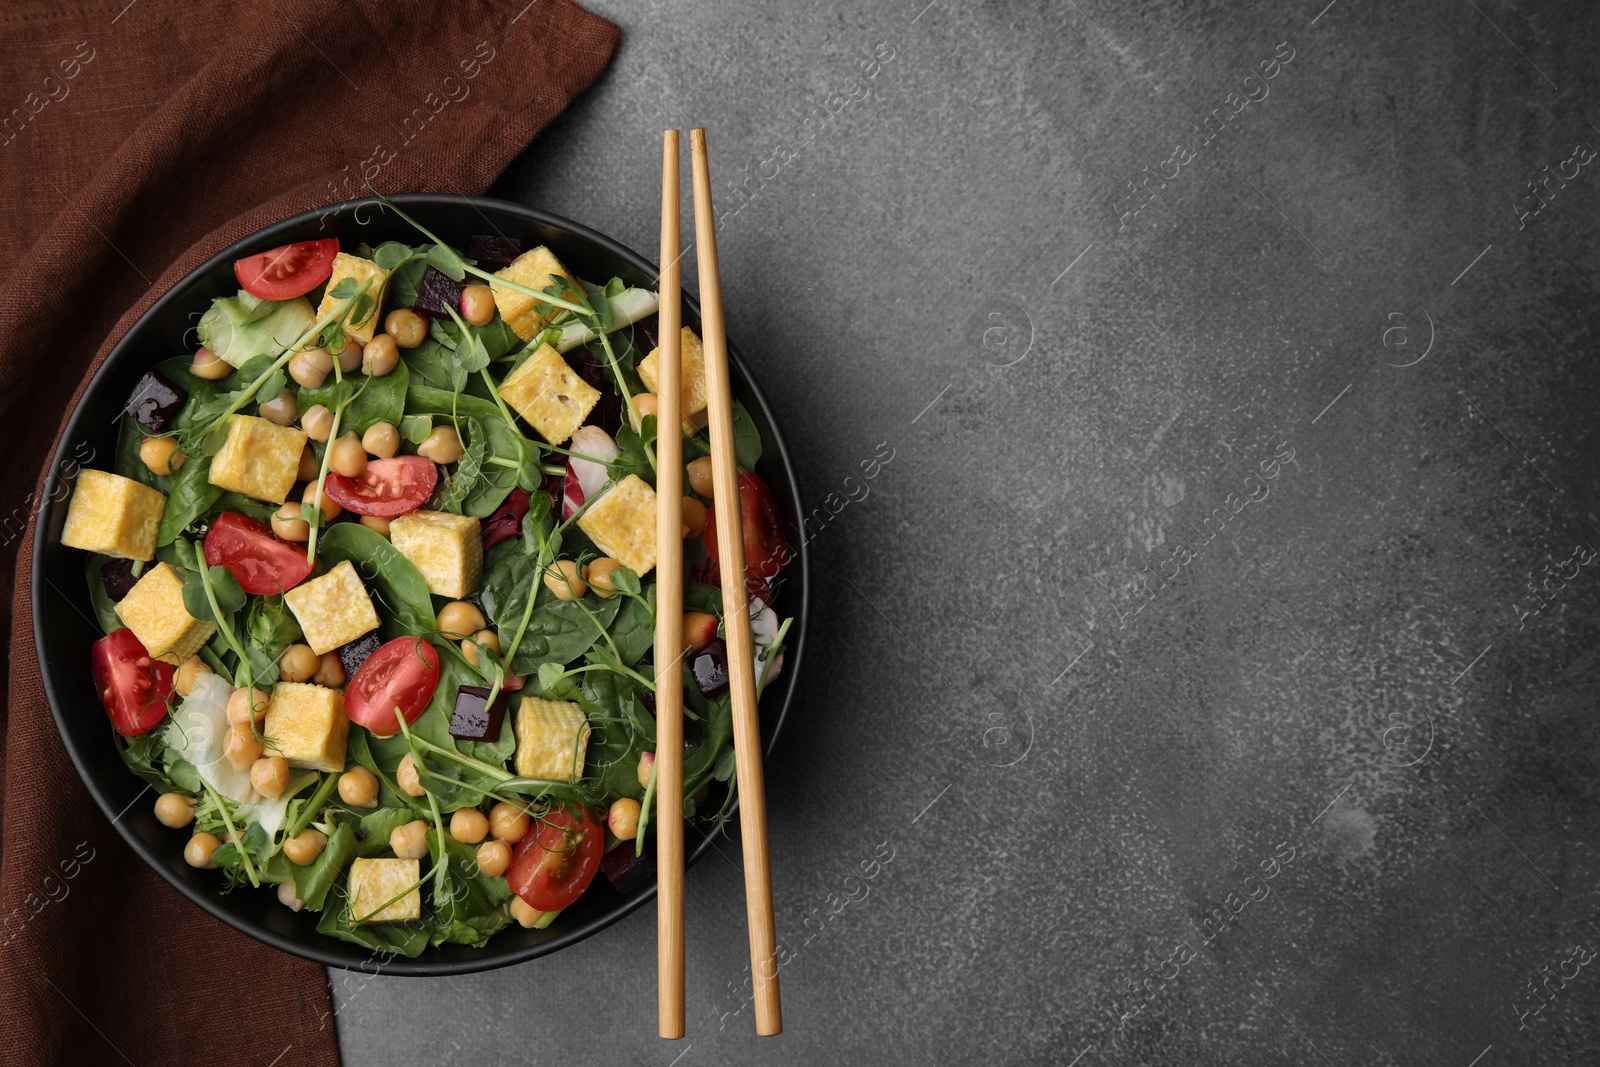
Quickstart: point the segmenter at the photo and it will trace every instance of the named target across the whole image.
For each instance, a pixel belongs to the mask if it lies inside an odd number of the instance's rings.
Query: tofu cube
[[[358,923],[416,920],[421,917],[420,861],[416,859],[382,858],[356,858],[352,863],[349,877],[348,892],[353,920]]]
[[[212,458],[207,478],[212,485],[257,499],[281,504],[286,501],[296,479],[300,459],[309,438],[297,428],[280,426],[264,418],[235,414],[228,418],[227,436],[223,446]]]
[[[330,313],[340,306],[346,298],[336,298],[331,295],[336,286],[345,278],[351,278],[358,284],[371,278],[375,280],[364,294],[371,297],[370,309],[361,321],[346,320],[343,327],[345,334],[363,345],[372,340],[375,333],[379,310],[382,305],[389,272],[367,259],[341,252],[335,256],[332,272],[327,282],[323,297],[317,311],[318,318]]]
[[[321,576],[308,581],[285,594],[285,600],[304,631],[306,641],[319,656],[379,628],[380,622],[369,597],[352,563],[346,559]]]
[[[689,327],[682,327],[680,337],[680,413],[685,434],[692,435],[707,425],[707,392],[704,349],[700,339]],[[638,365],[639,376],[650,391],[659,395],[659,347],[650,352]]]
[[[560,781],[577,781],[583,773],[590,727],[580,706],[572,702],[549,700],[525,696],[521,698],[515,721],[516,747],[514,761],[519,776]]]
[[[506,378],[499,389],[500,396],[549,442],[558,445],[568,440],[582,424],[601,396],[600,391],[583,380],[554,348],[547,344],[542,346]]]
[[[339,690],[308,683],[279,683],[274,685],[262,726],[262,735],[268,739],[268,747],[279,754],[293,767],[340,773],[345,767],[349,721],[344,711],[343,696]]]
[[[78,476],[61,537],[62,545],[120,558],[147,561],[154,558],[159,525],[167,502],[164,494],[137,481],[104,471],[83,469]]]
[[[600,496],[578,519],[578,525],[601,551],[642,577],[655,566],[657,558],[656,531],[657,493],[637,475],[629,475]]]
[[[393,519],[390,528],[390,539],[394,547],[414,565],[425,579],[430,593],[455,599],[463,598],[476,587],[482,575],[483,552],[479,518],[423,509]]]
[[[541,313],[535,310],[541,300],[491,282],[491,288],[501,317],[523,341],[530,341],[540,332],[559,309],[546,304],[547,312]],[[544,290],[554,283],[553,276],[559,276],[568,280],[575,289],[581,290],[581,285],[547,247],[540,246],[523,254],[495,275],[531,289]]]
[[[182,580],[167,563],[161,562],[146,570],[132,588],[115,607],[116,614],[131,630],[152,657],[179,663],[196,653],[217,630],[215,622],[196,620],[184,607]]]

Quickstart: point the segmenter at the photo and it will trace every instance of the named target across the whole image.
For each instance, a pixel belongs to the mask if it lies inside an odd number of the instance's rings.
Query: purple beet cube
[[[383,644],[378,631],[372,631],[365,635],[337,648],[336,651],[347,677],[353,677],[359,667]]]
[[[459,309],[460,299],[466,283],[453,280],[433,266],[429,266],[423,276],[413,308],[417,313],[435,319],[450,319],[449,309]]]
[[[462,740],[494,742],[498,740],[502,728],[506,705],[506,694],[502,690],[491,705],[488,701],[490,691],[488,687],[461,684],[452,713],[449,731],[452,737]]]
[[[691,662],[691,672],[697,687],[705,697],[717,696],[728,689],[729,679],[725,642],[719,637],[695,654]]]
[[[493,272],[501,270],[508,266],[523,253],[521,242],[501,236],[473,235],[469,239],[468,255],[481,269]]]
[[[152,434],[166,433],[188,397],[186,392],[158,371],[150,370],[139,380],[124,409],[124,413]]]
[[[654,848],[647,845],[642,856],[637,853],[635,842],[626,840],[605,853],[602,860],[602,869],[610,882],[622,895],[629,896],[655,881],[653,861]]]
[[[149,564],[125,559],[114,559],[102,565],[100,573],[103,584],[109,597],[115,602],[120,602],[130,591],[142,575],[142,571]]]

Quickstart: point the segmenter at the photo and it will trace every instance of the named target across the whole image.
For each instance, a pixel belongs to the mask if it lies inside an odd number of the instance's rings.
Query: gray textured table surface
[[[1593,511],[1598,174],[1580,144],[1599,145],[1595,5],[1474,0],[1198,3],[768,5],[594,2],[625,29],[614,69],[510,170],[496,193],[576,218],[647,252],[657,245],[659,130],[707,125],[724,208],[736,168],[749,165],[748,201],[720,227],[730,327],[782,417],[810,503],[834,512],[816,533],[815,617],[801,702],[768,773],[787,1033],[758,1041],[748,1005],[737,842],[688,874],[689,1039],[656,1040],[653,909],[557,956],[508,970],[442,981],[335,978],[341,1040],[350,1064],[1082,1063],[1590,1064],[1600,1057],[1600,972],[1584,968],[1600,937],[1595,701],[1600,590]],[[882,452],[893,457],[866,481],[858,465]]]

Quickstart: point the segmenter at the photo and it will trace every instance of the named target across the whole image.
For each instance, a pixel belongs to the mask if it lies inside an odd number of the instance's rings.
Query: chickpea
[[[489,825],[487,817],[478,808],[461,808],[452,814],[450,822],[450,835],[459,842],[469,844],[479,844],[488,835]]]
[[[641,788],[648,789],[650,781],[654,768],[655,756],[654,752],[647,752],[642,754],[639,760],[637,771],[637,778]]]
[[[290,880],[279,884],[277,892],[278,901],[297,913],[304,908],[305,902],[297,897],[295,883]]]
[[[316,404],[303,413],[300,421],[303,430],[311,440],[326,442],[331,434],[333,425],[333,412],[323,404]]]
[[[684,538],[692,538],[699,537],[704,531],[709,515],[708,510],[705,505],[693,497],[686,496],[682,500],[683,534]]]
[[[216,835],[206,832],[201,832],[193,835],[184,850],[185,861],[192,867],[206,869],[215,868],[216,865],[212,858],[213,854],[221,845],[221,841]]]
[[[611,573],[622,566],[617,560],[606,557],[602,557],[588,563],[584,569],[584,579],[600,598],[608,599],[616,594],[617,590],[611,581]]]
[[[140,459],[152,473],[165,476],[171,474],[181,467],[185,458],[175,438],[154,436],[146,436],[140,444]]]
[[[531,820],[527,812],[509,803],[499,802],[492,806],[489,817],[490,832],[496,839],[509,843],[516,843],[524,837],[530,828]]]
[[[170,828],[181,828],[190,824],[194,819],[196,804],[194,799],[185,794],[177,792],[168,792],[160,795],[155,804],[154,811],[159,822]]]
[[[317,478],[320,468],[320,461],[314,449],[308,443],[302,452],[296,474],[296,481],[309,481]]]
[[[310,680],[320,665],[321,659],[307,644],[292,644],[284,651],[279,661],[279,669],[282,680],[286,682],[303,683]]]
[[[299,414],[297,396],[293,390],[285,388],[278,396],[257,406],[259,416],[280,426],[288,427],[294,423]]]
[[[387,333],[393,337],[397,345],[402,348],[414,348],[421,344],[428,334],[428,325],[422,316],[408,308],[401,308],[393,311],[386,317],[384,327]]]
[[[635,421],[630,415],[630,421],[637,432],[645,416],[655,416],[659,419],[659,398],[657,394],[651,393],[642,393],[633,397],[634,408],[639,418]]]
[[[400,859],[421,859],[429,855],[429,846],[427,838],[428,823],[419,819],[398,827],[391,833],[390,847]]]
[[[454,601],[442,608],[438,614],[436,622],[439,630],[449,636],[460,639],[487,628],[487,622],[481,611],[468,601]]]
[[[285,759],[279,754],[262,756],[251,765],[250,774],[251,784],[254,790],[270,800],[276,800],[287,787],[289,779],[289,768]]]
[[[237,689],[230,695],[226,708],[226,717],[230,725],[247,727],[253,720],[258,721],[265,716],[270,696],[266,691],[258,689]]]
[[[691,489],[698,495],[709,500],[714,498],[713,485],[712,463],[709,457],[701,457],[689,462],[686,467],[687,474]]]
[[[500,876],[508,869],[512,856],[512,849],[505,841],[491,840],[480,845],[476,854],[476,860],[481,873],[490,877]]]
[[[247,771],[263,753],[262,743],[254,737],[248,727],[237,725],[228,727],[223,754],[235,771]]]
[[[289,360],[288,367],[289,376],[300,386],[307,389],[316,389],[322,386],[333,368],[333,357],[323,349],[314,349],[298,353]]]
[[[363,359],[363,348],[361,343],[345,334],[343,346],[335,356],[340,368],[341,373],[345,375],[353,374],[361,368]]]
[[[464,288],[459,301],[460,312],[463,318],[474,325],[482,326],[492,322],[497,309],[493,292],[489,287],[482,285],[469,285]]]
[[[478,645],[491,651],[497,656],[501,654],[501,644],[495,631],[488,629],[477,631],[471,639],[463,640],[461,645],[464,658],[476,669],[479,665]]]
[[[177,671],[175,681],[175,688],[180,697],[187,697],[193,690],[201,675],[211,672],[209,666],[197,655],[193,655],[184,661]]]
[[[215,381],[225,377],[233,371],[233,367],[205,347],[200,347],[194,355],[190,372],[200,379]]]
[[[287,858],[296,865],[305,866],[315,861],[323,852],[327,839],[325,834],[313,828],[307,828],[297,835],[284,841],[283,851]]]
[[[543,577],[544,584],[558,599],[569,601],[580,599],[587,591],[587,585],[576,562],[564,559],[552,562],[545,570]]]
[[[375,336],[363,349],[361,366],[362,372],[372,377],[386,376],[394,370],[399,362],[399,353],[397,343],[391,335],[385,333]]]
[[[397,768],[396,775],[397,782],[402,791],[413,797],[420,797],[426,795],[426,788],[421,784],[419,773],[412,755],[408,753],[402,760]]]
[[[455,429],[450,426],[440,426],[434,428],[423,442],[417,447],[417,454],[442,465],[458,462],[464,454],[465,450]]]
[[[392,423],[385,421],[373,424],[362,437],[361,442],[366,451],[373,456],[380,458],[391,458],[397,454],[400,444],[400,437],[397,427]]]
[[[321,480],[309,482],[305,487],[302,493],[302,502],[315,504],[320,508],[324,525],[341,515],[343,509],[337,502],[322,492],[322,484]]]
[[[358,436],[353,432],[344,435],[330,445],[329,465],[330,469],[346,477],[357,478],[366,471],[368,461],[367,452]]]
[[[386,538],[390,537],[392,518],[384,516],[363,515],[359,520],[360,524]]]
[[[379,783],[375,775],[365,767],[358,765],[344,772],[339,779],[338,788],[341,799],[346,804],[352,807],[370,808],[376,806],[378,801]]]
[[[321,657],[317,668],[312,677],[312,681],[316,684],[328,688],[336,688],[346,684],[347,678],[343,663],[336,651],[330,651]]]
[[[533,908],[520,897],[514,895],[510,904],[510,914],[523,928],[532,928],[545,914]]]
[[[638,834],[638,824],[641,812],[640,802],[632,798],[622,797],[613,802],[608,813],[608,823],[612,833],[620,840],[627,841],[634,840]]]
[[[283,505],[272,514],[271,524],[274,534],[282,540],[293,542],[306,542],[310,538],[310,525],[302,516],[302,509],[299,503],[291,502]]]

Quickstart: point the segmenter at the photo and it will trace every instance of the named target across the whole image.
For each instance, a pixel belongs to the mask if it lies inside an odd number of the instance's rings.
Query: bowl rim
[[[332,967],[393,976],[448,976],[506,967],[557,952],[612,926],[657,895],[653,882],[606,912],[552,938],[518,950],[460,960],[427,959],[431,947],[416,959],[375,951],[360,960],[322,948],[323,941],[346,944],[321,933],[309,944],[238,918],[217,903],[220,897],[175,878],[166,859],[121,821],[121,814],[95,779],[66,726],[63,703],[45,648],[42,589],[46,546],[51,517],[64,502],[52,498],[66,453],[87,414],[88,398],[103,387],[147,323],[188,298],[187,283],[257,249],[273,247],[307,224],[376,205],[376,198],[368,196],[308,210],[269,225],[230,244],[180,278],[128,327],[87,382],[50,457],[46,501],[36,514],[29,580],[36,655],[44,691],[61,741],[81,781],[126,844],[175,889],[214,918],[260,942],[287,953]],[[490,212],[508,213],[591,244],[652,277],[659,277],[657,265],[624,244],[583,224],[548,211],[496,198],[443,193],[386,194],[396,205],[425,212],[435,206],[468,204],[490,221]],[[795,697],[808,626],[811,588],[809,550],[803,535],[792,546],[790,568],[796,568],[799,598],[785,649],[786,684],[775,710],[763,713],[764,758],[771,755]],[[727,347],[734,375],[773,431],[762,456],[774,455],[785,473],[796,520],[803,522],[803,501],[789,448],[767,398],[730,339]],[[719,824],[710,824],[685,854],[686,871],[713,847]],[[683,309],[698,322],[700,309],[697,299],[684,290]],[[729,809],[730,821],[739,811],[737,795]],[[378,964],[370,961],[385,954],[390,958]]]

